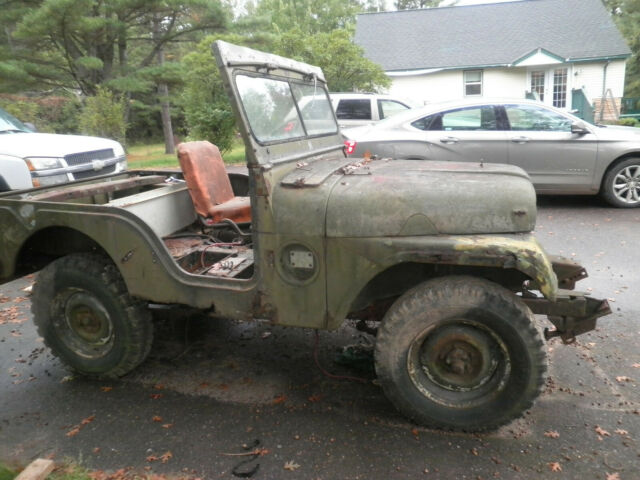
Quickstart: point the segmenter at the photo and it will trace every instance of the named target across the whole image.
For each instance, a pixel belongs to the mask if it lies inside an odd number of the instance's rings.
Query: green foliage
[[[269,18],[277,33],[287,32],[296,29],[309,34],[327,32],[337,29],[351,29],[355,23],[356,14],[364,10],[363,4],[357,0],[326,0],[322,1],[312,0],[261,0],[257,5],[255,13]]]
[[[321,67],[331,91],[361,91],[376,92],[390,85],[390,81],[380,66],[365,58],[362,48],[352,42],[351,33],[346,30],[335,30],[325,33],[319,33],[310,37],[299,30],[293,30],[282,35],[277,48],[279,54],[284,56],[294,58]]]
[[[632,52],[632,56],[627,62],[626,71],[625,96],[632,97],[640,97],[640,0],[604,0],[605,5],[611,12],[615,22],[625,38]]]
[[[9,2],[7,12],[0,13],[0,20],[11,14],[16,22],[3,52],[20,50],[19,61],[14,65],[15,75],[27,74],[45,83],[77,88],[87,95],[95,93],[97,86],[120,77],[131,77],[131,84],[135,84],[140,70],[155,63],[159,51],[182,39],[208,29],[214,30],[225,26],[228,14],[218,0],[89,0],[47,0],[28,3],[29,8],[21,4],[28,2]],[[40,69],[34,76],[34,68]],[[0,66],[3,57],[0,53]]]
[[[180,103],[184,111],[186,127],[190,140],[207,140],[216,145],[223,152],[227,151],[231,146],[235,130],[235,119],[222,84],[219,72],[211,52],[211,44],[220,36],[209,36],[200,42],[195,50],[183,59],[185,75],[185,86]],[[242,38],[234,38],[224,37],[228,40],[233,40],[237,43],[242,43]]]
[[[123,144],[125,143],[126,124],[124,119],[125,109],[125,101],[121,98],[117,98],[112,92],[107,89],[99,86],[95,95],[86,99],[85,105],[79,117],[82,133],[85,134],[114,139]]]
[[[397,10],[421,9],[424,8],[432,8],[440,6],[444,0],[397,0],[393,3]],[[448,2],[447,5],[449,6],[453,5],[458,2]]]
[[[0,480],[10,480],[14,479],[15,475],[15,473],[10,470],[6,467],[4,465],[0,464]]]
[[[32,123],[41,132],[66,134],[73,133],[78,133],[78,120],[81,107],[81,103],[74,97],[49,96],[41,97],[29,97],[14,95],[2,95],[0,99],[0,106],[17,118],[24,122]]]
[[[640,121],[634,118],[628,117],[630,118],[622,118],[617,121],[618,125],[628,126],[635,127],[640,127]]]

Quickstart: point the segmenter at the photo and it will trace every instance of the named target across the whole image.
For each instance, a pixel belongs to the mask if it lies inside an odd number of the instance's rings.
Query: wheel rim
[[[89,292],[77,289],[67,289],[59,294],[53,304],[54,314],[54,320],[53,325],[60,340],[75,354],[88,358],[99,358],[104,356],[112,349],[114,342],[114,329],[112,320],[107,310],[99,299]]]
[[[450,407],[466,408],[485,402],[487,398],[493,396],[504,388],[510,376],[511,367],[508,351],[505,345],[496,334],[481,323],[465,320],[454,320],[428,329],[416,337],[410,346],[407,358],[408,373],[414,385],[421,393],[435,402]]]
[[[627,204],[635,204],[640,202],[640,165],[630,165],[618,171],[613,180],[612,190],[615,197],[621,202]]]

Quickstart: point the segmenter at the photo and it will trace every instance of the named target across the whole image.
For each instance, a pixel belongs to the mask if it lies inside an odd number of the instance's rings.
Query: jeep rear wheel
[[[38,331],[54,355],[75,371],[86,376],[112,378],[123,376],[142,362],[148,354],[152,343],[153,330],[151,316],[144,303],[131,297],[116,267],[105,257],[89,254],[74,254],[56,260],[42,270],[38,275],[33,291],[32,310]]]
[[[522,414],[540,393],[545,378],[546,360],[542,338],[533,321],[533,316],[527,306],[511,292],[492,282],[471,277],[447,277],[428,281],[407,292],[395,302],[386,314],[378,333],[375,357],[378,378],[387,396],[401,412],[419,424],[448,430],[479,431],[497,428]]]

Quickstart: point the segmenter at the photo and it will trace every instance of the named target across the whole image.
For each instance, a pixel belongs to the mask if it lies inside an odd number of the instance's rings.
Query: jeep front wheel
[[[91,254],[73,254],[54,261],[39,273],[33,289],[32,310],[38,331],[53,354],[77,373],[93,377],[112,378],[123,376],[142,362],[148,354],[152,343],[153,331],[151,316],[144,303],[131,297],[128,293],[125,284],[113,263],[104,257]]]
[[[520,416],[540,393],[545,378],[546,360],[542,338],[534,323],[532,313],[526,305],[511,292],[492,282],[472,277],[445,277],[424,282],[401,296],[387,312],[378,333],[375,355],[377,376],[386,394],[398,410],[419,424],[448,430],[479,431],[496,428]]]

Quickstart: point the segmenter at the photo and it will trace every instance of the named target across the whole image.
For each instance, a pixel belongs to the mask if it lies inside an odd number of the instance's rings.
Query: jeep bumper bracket
[[[607,301],[588,297],[585,293],[568,290],[559,290],[556,301],[550,301],[542,297],[538,297],[526,291],[523,300],[535,314],[546,315],[555,328],[553,330],[545,329],[544,335],[547,340],[554,337],[561,337],[563,343],[573,343],[576,336],[593,330],[595,330],[597,318],[610,314],[611,310]]]

